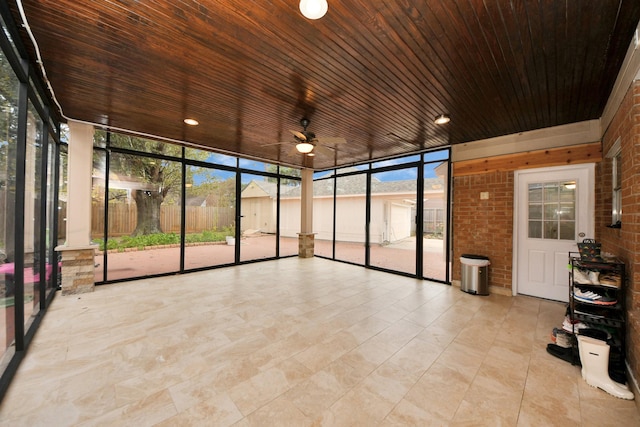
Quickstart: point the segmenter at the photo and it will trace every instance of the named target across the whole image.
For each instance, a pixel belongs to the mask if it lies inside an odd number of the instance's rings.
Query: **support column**
[[[94,129],[91,125],[70,121],[69,126],[70,139],[69,143],[67,173],[67,185],[68,193],[66,227],[66,242],[54,249],[61,253],[62,263],[62,295],[66,295],[89,292],[93,291],[95,283],[94,277],[95,251],[98,246],[91,243],[91,222],[93,142]]]
[[[299,235],[299,258],[310,258],[314,256],[314,244],[313,221],[313,171],[310,169],[303,169],[301,176],[301,227]]]

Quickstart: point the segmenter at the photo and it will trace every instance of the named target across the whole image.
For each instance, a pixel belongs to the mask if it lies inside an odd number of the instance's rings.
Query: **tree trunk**
[[[137,217],[137,224],[135,229],[132,234],[134,236],[145,235],[157,233],[162,233],[160,222],[160,207],[164,197],[162,194],[156,191],[146,191],[138,190],[133,192],[134,199],[136,203]]]

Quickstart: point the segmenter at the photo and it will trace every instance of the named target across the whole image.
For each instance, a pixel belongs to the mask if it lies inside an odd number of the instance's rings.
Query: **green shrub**
[[[124,236],[116,238],[111,238],[107,240],[106,250],[113,250],[122,251],[127,248],[137,248],[142,250],[146,247],[177,244],[180,244],[180,235],[176,233],[157,233],[155,234],[143,235],[134,237],[130,236]],[[206,230],[200,233],[192,233],[185,236],[185,243],[219,242],[225,240],[226,236],[235,235],[235,231],[234,227],[226,227],[220,231],[215,229],[211,230]],[[101,251],[105,251],[105,243],[103,239],[97,242]]]

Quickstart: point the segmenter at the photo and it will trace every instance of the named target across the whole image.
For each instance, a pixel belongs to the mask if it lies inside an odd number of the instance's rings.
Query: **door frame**
[[[589,234],[585,237],[593,238],[595,230],[595,163],[584,163],[573,165],[526,169],[518,170],[514,171],[513,226],[512,261],[512,296],[518,295],[517,283],[518,273],[518,248],[520,231],[518,227],[519,209],[519,181],[521,177],[527,174],[576,170],[581,169],[586,170],[590,181],[590,187],[586,203],[589,214],[589,224],[583,229],[587,229]]]

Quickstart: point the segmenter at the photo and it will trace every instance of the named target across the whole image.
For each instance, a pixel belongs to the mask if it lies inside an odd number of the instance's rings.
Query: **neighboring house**
[[[371,209],[370,240],[371,244],[383,244],[392,243],[415,235],[415,216],[417,184],[415,180],[381,181],[373,176],[371,186]],[[336,240],[344,242],[365,242],[365,215],[366,195],[365,174],[340,177],[336,198]],[[264,217],[260,219],[261,231],[275,229],[276,193],[274,184],[256,181],[252,181],[242,194],[243,230],[247,229],[249,224],[259,224],[255,219],[259,210],[264,213]],[[333,236],[333,180],[320,180],[314,182],[313,219],[313,230],[318,240],[331,240]],[[443,219],[446,205],[445,188],[443,179],[439,177],[424,179],[424,210],[429,213],[424,217],[433,218],[433,223],[425,224],[425,230],[434,231],[438,228],[437,219]],[[296,237],[300,229],[300,187],[294,187],[281,193],[281,237]]]
[[[263,233],[276,233],[277,221],[277,184],[272,182],[265,181],[251,180],[241,193],[241,233],[259,231]]]

